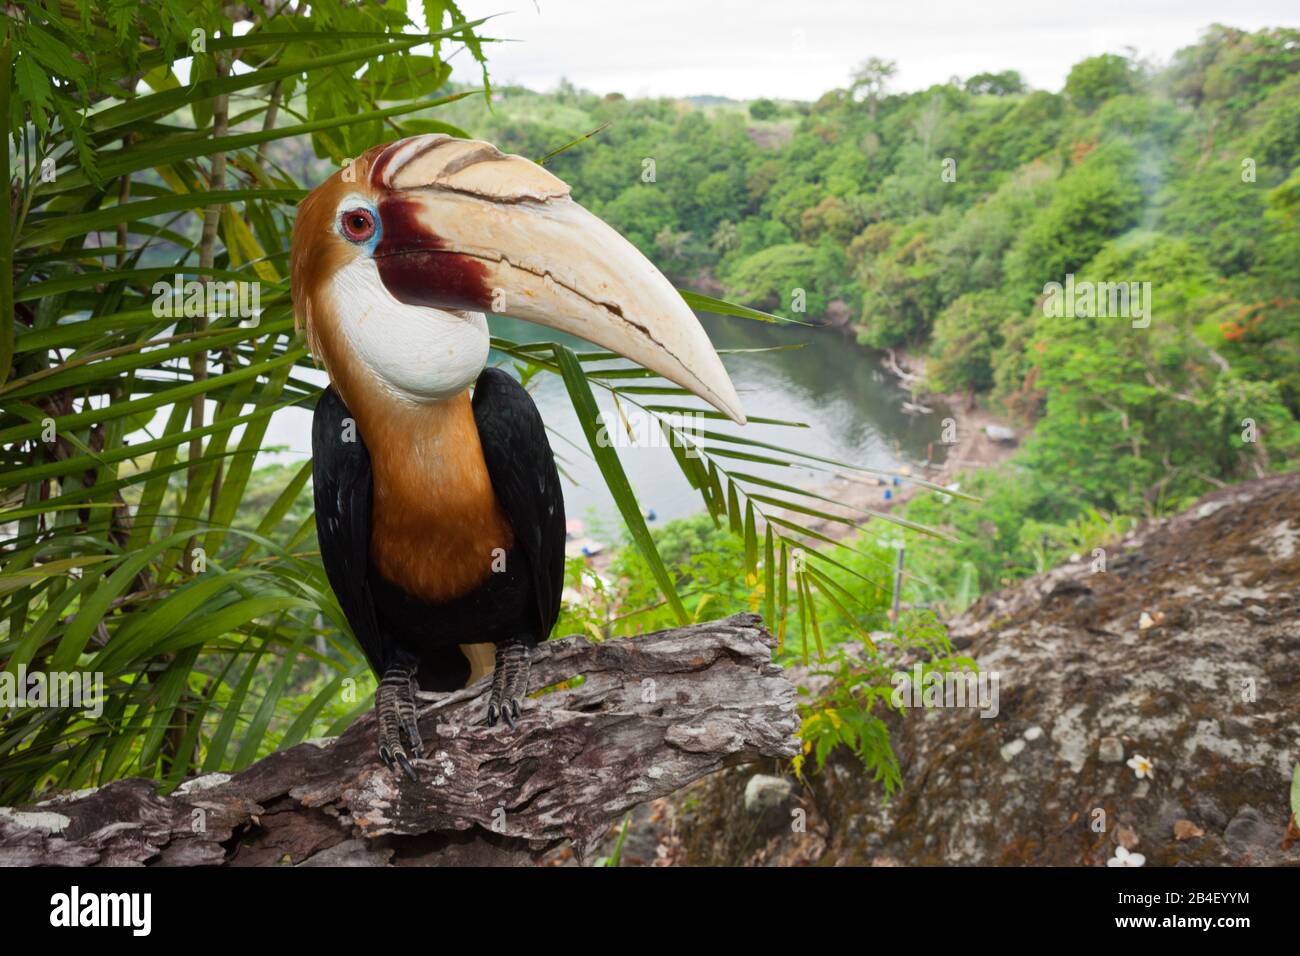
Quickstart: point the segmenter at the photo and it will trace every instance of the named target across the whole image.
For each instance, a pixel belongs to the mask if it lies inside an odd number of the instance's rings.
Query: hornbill
[[[292,238],[291,283],[296,313],[331,382],[314,409],[313,480],[319,543],[328,580],[379,682],[376,704],[380,756],[390,770],[416,777],[411,761],[424,755],[416,717],[416,690],[451,692],[492,673],[486,723],[515,726],[527,691],[530,650],[548,637],[560,611],[566,526],[562,491],[543,423],[530,395],[509,373],[486,366],[490,347],[486,311],[546,324],[627,357],[705,400],[738,423],[745,421],[733,386],[699,321],[664,276],[620,234],[572,200],[567,186],[544,168],[484,143],[432,133],[374,147],[313,190],[300,204]]]

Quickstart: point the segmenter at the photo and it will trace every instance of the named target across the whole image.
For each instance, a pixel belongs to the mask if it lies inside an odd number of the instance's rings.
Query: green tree
[[[1156,235],[1111,243],[1082,271],[1075,281],[1116,281],[1140,277],[1151,283],[1150,327],[1135,329],[1128,317],[1040,317],[1030,350],[1045,399],[1043,414],[1026,449],[1026,465],[1040,472],[1055,474],[1084,501],[1126,513],[1150,514],[1181,507],[1216,483],[1266,471],[1296,451],[1297,427],[1284,405],[1275,383],[1248,380],[1238,368],[1227,367],[1196,333],[1196,322],[1213,282],[1212,272],[1199,252],[1187,241]],[[1258,442],[1243,441],[1243,418],[1254,420],[1263,438]]]
[[[993,384],[992,357],[1001,340],[999,329],[1008,316],[1007,307],[999,294],[990,290],[962,295],[941,312],[935,322],[930,349],[931,360],[927,365],[927,375],[932,388],[946,392],[964,390],[972,394],[989,389]]]
[[[1124,231],[1137,221],[1142,199],[1135,168],[1135,156],[1131,148],[1120,142],[1093,150],[1082,163],[1066,172],[1059,181],[1048,206],[1028,227],[1007,254],[1006,275],[1018,303],[1026,305],[1042,292],[1044,284],[1051,281],[1063,282],[1067,274],[1075,272],[1092,258],[1109,238]]]
[[[1114,54],[1103,54],[1082,60],[1072,67],[1066,79],[1065,92],[1080,109],[1090,112],[1112,97],[1133,91],[1135,84],[1135,74],[1131,63],[1127,58]]]
[[[998,179],[1015,171],[1021,164],[1043,156],[1057,144],[1066,127],[1069,110],[1066,97],[1045,91],[1034,91],[1019,102],[1011,102],[1004,112],[990,115],[989,121],[973,131],[964,155],[969,157],[965,164],[966,168],[983,177],[991,186]]]
[[[877,349],[916,342],[928,332],[933,318],[940,309],[940,298],[937,286],[938,267],[933,248],[933,235],[940,234],[947,220],[936,217],[915,222],[893,234],[889,248],[873,259],[867,261],[858,269],[857,284],[862,288],[861,319],[857,326],[858,340]]]
[[[973,75],[965,81],[964,88],[967,92],[977,95],[1010,96],[1026,92],[1026,86],[1019,72],[1014,69],[995,73],[986,72]]]
[[[824,310],[825,300],[813,291],[815,252],[810,246],[798,242],[769,247],[740,260],[725,277],[725,290],[730,297],[793,316],[790,310],[797,289],[802,289],[806,297],[806,311],[815,316]]]
[[[855,99],[864,98],[868,104],[869,114],[872,121],[876,120],[878,101],[886,89],[890,78],[897,72],[897,66],[894,61],[872,56],[859,65],[853,72],[849,89],[850,96]]]

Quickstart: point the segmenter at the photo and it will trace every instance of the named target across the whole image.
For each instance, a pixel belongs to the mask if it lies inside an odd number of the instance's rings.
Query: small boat
[[[569,539],[566,543],[566,555],[573,557],[581,556],[592,557],[599,554],[605,550],[605,545],[589,537]]]
[[[989,424],[984,427],[985,434],[993,441],[1006,444],[1014,443],[1016,440],[1016,434],[1014,430],[1006,426],[994,424]]]

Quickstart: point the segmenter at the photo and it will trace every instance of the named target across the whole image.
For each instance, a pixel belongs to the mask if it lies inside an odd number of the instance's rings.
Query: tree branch
[[[364,715],[339,737],[278,752],[233,775],[209,774],[190,780],[166,797],[151,779],[120,780],[94,791],[65,795],[22,810],[0,808],[0,865],[63,864],[261,865],[266,864],[530,864],[567,839],[585,860],[614,823],[636,805],[660,797],[727,766],[797,753],[794,687],[770,655],[775,643],[754,613],[718,621],[594,644],[576,636],[545,643],[534,652],[532,688],[549,688],[582,674],[584,682],[530,700],[516,731],[483,726],[488,679],[422,706],[420,721],[428,758],[416,762],[421,779],[413,784],[389,771],[378,761],[373,713]]]

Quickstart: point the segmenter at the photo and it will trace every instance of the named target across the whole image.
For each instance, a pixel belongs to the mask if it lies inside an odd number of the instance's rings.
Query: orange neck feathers
[[[491,573],[494,559],[512,545],[512,531],[493,493],[467,391],[441,402],[424,405],[403,404],[356,382],[337,382],[371,454],[374,489],[372,513],[371,559],[378,571],[412,595],[431,601],[445,601],[470,591]]]
[[[370,559],[382,575],[414,596],[439,603],[469,592],[491,573],[494,559],[512,546],[512,532],[493,491],[467,391],[440,402],[417,404],[396,400],[363,369],[332,352],[330,335],[318,337],[332,382],[351,411],[371,457],[374,491]],[[317,320],[329,321],[327,315],[318,313]]]

